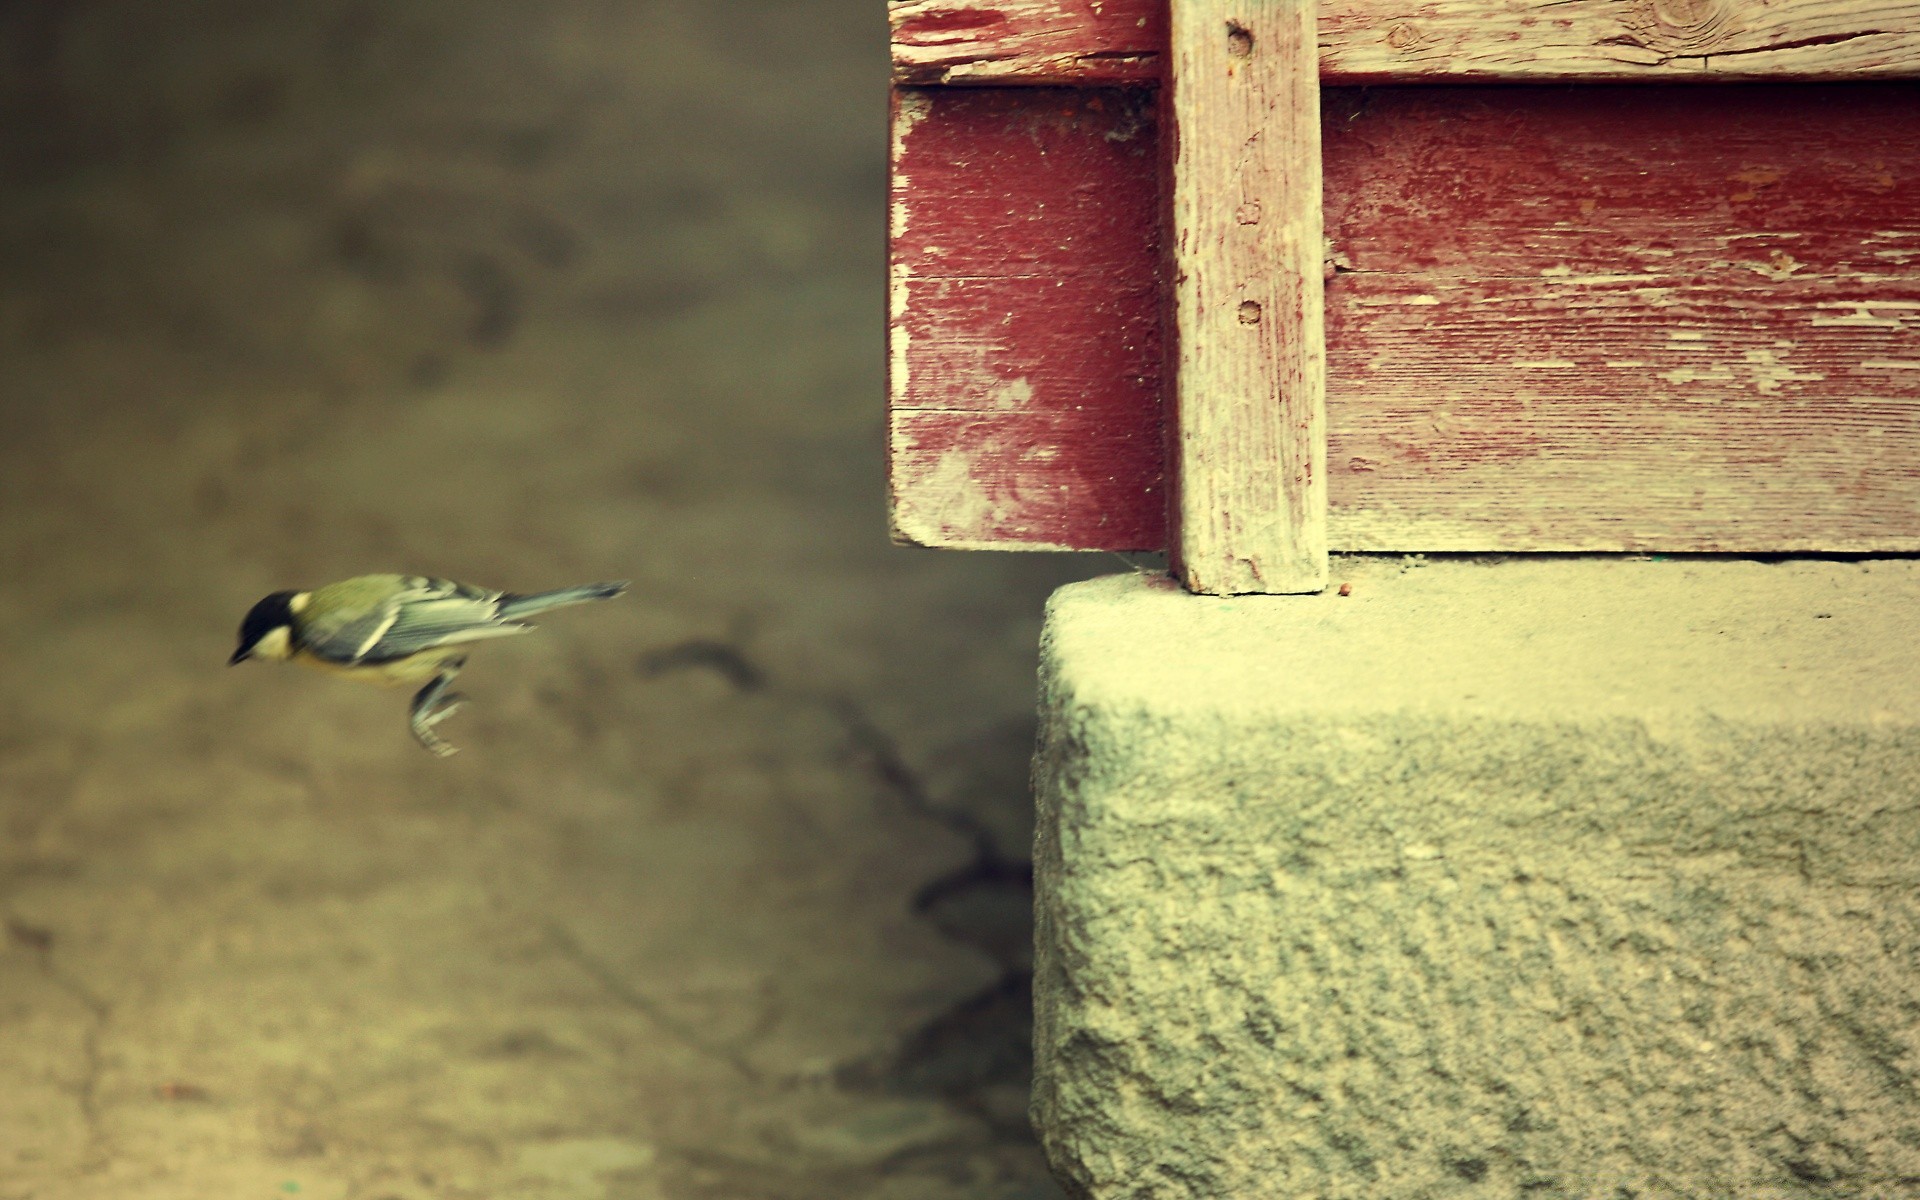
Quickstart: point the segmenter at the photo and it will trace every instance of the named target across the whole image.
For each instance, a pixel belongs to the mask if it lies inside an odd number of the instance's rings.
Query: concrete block
[[[1081,1197],[1328,1200],[1920,1197],[1920,563],[1575,560],[1451,561],[1336,559],[1351,596],[1195,598],[1152,576],[1120,576],[1065,587],[1051,601],[1044,642],[1037,848],[1036,1123],[1064,1185]]]

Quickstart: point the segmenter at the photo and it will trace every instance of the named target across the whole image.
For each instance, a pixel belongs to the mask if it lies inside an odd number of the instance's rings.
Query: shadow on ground
[[[1053,585],[1104,568],[1087,560],[915,553],[885,545],[881,470],[884,17],[855,0],[736,4],[312,0],[273,6],[41,2],[0,10],[0,564],[0,1129],[0,1196],[451,1198],[1035,1198],[1055,1195],[1025,1127],[1029,895],[1026,768],[1039,605]],[[627,576],[629,597],[548,617],[539,636],[487,646],[461,680],[473,703],[442,728],[461,754],[433,760],[405,735],[403,698],[288,669],[223,667],[238,616],[264,592],[379,569],[423,570],[516,589]]]

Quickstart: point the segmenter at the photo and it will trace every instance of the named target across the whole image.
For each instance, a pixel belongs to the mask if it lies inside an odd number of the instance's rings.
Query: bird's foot
[[[458,748],[423,727],[416,727],[412,732],[421,745],[435,756],[445,758],[458,753]]]
[[[441,676],[420,691],[410,712],[410,729],[417,741],[427,750],[439,757],[447,757],[457,752],[457,748],[438,736],[433,728],[464,706],[466,697],[457,693],[448,694],[446,689],[451,680],[451,673]]]
[[[440,757],[447,757],[457,752],[457,748],[438,736],[432,728],[464,706],[465,698],[456,694],[446,697],[441,705],[429,712],[422,712],[415,715],[410,723],[413,734],[423,747]]]

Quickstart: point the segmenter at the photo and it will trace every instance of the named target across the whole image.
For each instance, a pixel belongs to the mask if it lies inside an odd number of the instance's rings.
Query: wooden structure
[[[1323,585],[1325,550],[1920,551],[1920,83],[1920,0],[1426,0],[1412,7],[1369,0],[1152,0],[895,0],[890,342],[892,511],[896,538],[924,545],[975,548],[1173,549],[1189,586],[1208,591],[1300,591]]]

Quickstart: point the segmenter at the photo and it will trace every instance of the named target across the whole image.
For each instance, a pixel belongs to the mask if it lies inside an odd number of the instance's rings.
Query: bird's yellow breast
[[[325,672],[384,686],[401,686],[424,683],[442,672],[447,663],[462,656],[463,646],[431,648],[401,659],[378,663],[346,664],[329,661],[299,649],[293,654],[296,661]]]

